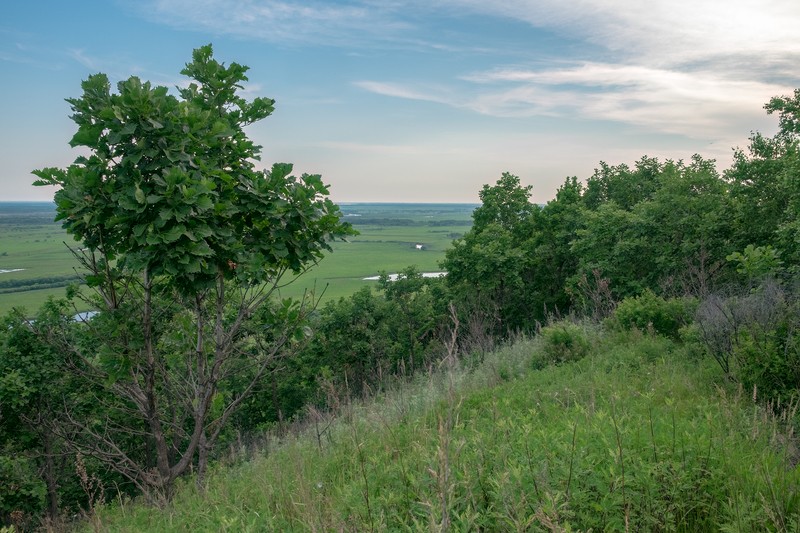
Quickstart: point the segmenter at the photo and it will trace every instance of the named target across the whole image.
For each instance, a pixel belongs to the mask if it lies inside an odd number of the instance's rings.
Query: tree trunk
[[[49,519],[54,520],[58,519],[59,511],[57,477],[53,453],[53,436],[45,430],[42,434],[45,457],[45,467],[44,474],[47,487],[47,515]]]
[[[198,446],[198,463],[196,481],[196,485],[201,494],[205,489],[205,479],[208,463],[208,454],[209,448],[205,432],[204,430],[200,436],[200,440]]]

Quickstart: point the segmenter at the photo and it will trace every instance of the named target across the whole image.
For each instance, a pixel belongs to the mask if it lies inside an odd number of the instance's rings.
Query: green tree
[[[492,308],[497,310],[497,320],[490,328],[500,334],[530,326],[532,316],[531,303],[527,281],[531,277],[530,258],[523,245],[531,236],[534,218],[541,208],[530,202],[530,186],[522,187],[518,177],[505,172],[494,186],[485,185],[480,193],[483,203],[473,214],[474,226],[460,239],[455,240],[440,265],[448,272],[447,283],[454,297],[472,309],[465,312],[470,313],[479,308]]]
[[[391,280],[386,272],[381,273],[379,284],[384,293],[386,300],[395,307],[397,311],[389,325],[402,351],[408,359],[408,369],[412,370],[421,363],[424,347],[435,329],[436,321],[433,298],[427,288],[434,280],[424,278],[421,272],[414,266],[409,266],[401,271],[396,280]]]
[[[778,251],[780,258],[789,269],[796,271],[800,262],[800,125],[800,90],[796,90],[793,95],[772,98],[765,108],[769,114],[778,113],[780,130],[774,137],[767,137],[757,132],[751,137],[748,151],[736,150],[733,166],[724,174],[730,182],[735,230],[734,250],[744,250],[748,245],[759,246],[773,245]]]
[[[528,281],[532,288],[528,292],[534,300],[532,308],[539,311],[535,318],[542,320],[546,318],[545,313],[567,312],[570,308],[571,301],[566,289],[567,281],[576,274],[578,267],[578,256],[572,251],[572,244],[576,240],[578,233],[585,225],[585,208],[582,201],[583,187],[574,176],[566,179],[556,192],[556,197],[547,203],[533,219],[533,228],[526,249],[531,258],[532,264]]]
[[[370,287],[364,287],[349,297],[330,302],[321,310],[312,349],[315,353],[318,369],[325,368],[342,392],[342,399],[349,394],[359,395],[364,391],[366,386],[377,381],[381,374],[388,374],[395,371],[404,354],[399,350],[390,329],[390,323],[397,310],[384,298],[373,293]]]
[[[637,294],[646,287],[651,273],[647,253],[650,246],[640,217],[637,213],[620,208],[615,202],[605,202],[593,210],[587,210],[585,214],[584,225],[576,231],[577,236],[572,246],[572,251],[577,258],[579,264],[578,271],[568,282],[574,294],[581,280],[593,278],[597,275],[608,279],[615,299]]]
[[[505,171],[494,186],[485,185],[479,193],[482,204],[473,214],[473,225],[472,229],[474,233],[479,233],[492,224],[496,224],[505,230],[522,233],[524,229],[524,225],[529,219],[531,215],[538,207],[530,202],[532,186],[521,186],[520,178]]]
[[[62,349],[88,369],[86,376],[107,384],[122,400],[131,425],[117,429],[78,423],[85,451],[110,463],[148,494],[170,498],[175,480],[196,463],[201,480],[210,454],[229,418],[268,371],[271,362],[301,336],[305,307],[286,302],[270,324],[256,324],[254,318],[287,273],[299,273],[321,258],[329,240],[349,234],[349,227],[339,222],[340,210],[327,198],[328,192],[319,175],[292,176],[290,164],[276,164],[266,172],[254,168],[261,150],[245,135],[244,127],[270,115],[275,101],[259,97],[249,103],[239,95],[248,68],[235,63],[226,66],[214,59],[210,45],[194,50],[192,62],[181,72],[192,81],[175,96],[167,89],[133,77],[119,83],[114,94],[105,74],[93,75],[83,83],[83,96],[69,100],[78,129],[70,144],[89,151],[68,168],[35,170],[39,184],[56,185],[57,220],[86,248],[78,257],[89,272],[85,280],[100,295],[96,301],[101,313],[84,332],[94,340],[77,346],[62,334]],[[128,452],[118,441],[135,433],[144,435],[152,465]],[[247,349],[257,331],[269,330],[270,347],[257,353]],[[235,390],[225,384],[246,371],[251,378]]]
[[[597,209],[601,204],[612,202],[624,210],[631,210],[635,205],[644,200],[649,199],[658,187],[658,177],[661,166],[657,159],[644,156],[638,161],[632,171],[628,165],[611,166],[603,162],[600,163],[600,168],[595,170],[593,175],[587,181],[584,197],[585,204],[591,209]]]
[[[647,237],[649,248],[645,255],[649,258],[647,285],[651,290],[670,289],[702,296],[708,294],[722,274],[721,269],[726,254],[730,253],[730,242],[733,230],[730,214],[730,204],[726,185],[715,168],[715,160],[706,160],[695,154],[690,163],[667,161],[662,166],[658,178],[658,188],[649,200],[641,202],[634,208],[641,221],[643,234]]]
[[[75,474],[75,458],[65,446],[62,415],[66,404],[77,408],[86,413],[93,412],[97,390],[90,389],[70,372],[67,358],[37,333],[59,327],[70,328],[66,301],[50,300],[41,307],[33,320],[26,319],[23,310],[15,309],[0,321],[0,480],[0,523],[8,523],[8,515],[14,511],[21,512],[29,519],[35,520],[44,514],[55,525],[63,512],[87,505],[85,495],[78,485],[78,480]]]

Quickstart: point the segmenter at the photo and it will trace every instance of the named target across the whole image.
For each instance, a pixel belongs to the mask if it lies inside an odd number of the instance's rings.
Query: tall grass
[[[593,327],[569,325],[556,332],[500,348],[477,365],[450,359],[405,383],[388,384],[370,400],[352,401],[343,396],[335,419],[331,413],[313,413],[304,427],[266,444],[251,460],[215,467],[202,494],[188,481],[168,508],[158,510],[123,501],[97,509],[95,524],[106,531],[562,531],[585,530],[678,531],[789,531],[800,526],[798,454],[791,425],[792,410],[760,407],[748,393],[727,383],[713,362],[693,360],[672,340],[634,332],[604,333]],[[549,341],[578,347],[581,354],[586,341],[594,348],[582,359],[554,348]],[[564,335],[581,337],[566,341]]]

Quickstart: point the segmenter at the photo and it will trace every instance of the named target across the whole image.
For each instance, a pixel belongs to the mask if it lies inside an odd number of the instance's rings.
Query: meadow
[[[797,531],[800,513],[797,487],[800,477],[787,418],[794,415],[796,404],[778,412],[755,403],[748,393],[725,378],[711,358],[699,358],[693,346],[648,333],[611,331],[593,324],[558,323],[545,328],[540,336],[511,343],[477,361],[470,357],[446,357],[437,370],[394,383],[377,384],[378,394],[364,401],[343,397],[336,412],[310,411],[309,418],[282,435],[268,434],[254,447],[232,445],[229,461],[218,462],[203,492],[187,479],[172,503],[161,510],[123,497],[96,507],[80,530],[113,531],[639,531]]]
[[[312,290],[325,301],[349,295],[370,282],[362,278],[378,275],[380,271],[395,272],[413,264],[423,271],[439,271],[438,264],[451,242],[469,229],[475,204],[383,204],[356,203],[340,205],[346,220],[361,233],[345,242],[332,243],[333,253],[328,253],[322,261],[281,290],[281,297],[298,297],[308,290]],[[63,296],[66,285],[77,280],[77,262],[67,246],[79,246],[54,220],[54,204],[28,202],[0,203],[0,315],[16,307],[24,307],[30,315],[51,296]]]

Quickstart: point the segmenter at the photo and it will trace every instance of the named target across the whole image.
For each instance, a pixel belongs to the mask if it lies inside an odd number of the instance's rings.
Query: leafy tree
[[[645,157],[640,158],[632,171],[625,163],[614,167],[601,161],[600,166],[587,181],[584,197],[585,204],[591,209],[597,209],[601,204],[612,202],[624,210],[631,210],[635,205],[644,200],[649,199],[658,187],[658,176],[660,172],[660,164],[657,159]]]
[[[800,89],[795,89],[793,96],[777,96],[772,98],[764,107],[768,114],[778,113],[779,119],[780,135],[796,139],[800,136]]]
[[[531,214],[536,210],[537,206],[531,203],[530,199],[532,186],[521,186],[519,177],[505,171],[494,186],[485,185],[479,193],[482,204],[473,214],[473,232],[477,234],[481,232],[491,224],[496,224],[505,230],[521,234],[524,230],[524,224],[528,221]]]
[[[80,406],[86,412],[92,412],[94,394],[69,371],[66,358],[37,333],[58,326],[69,327],[65,302],[51,300],[41,307],[34,320],[27,320],[22,310],[14,310],[0,321],[0,470],[4,470],[0,477],[5,479],[0,485],[0,521],[7,522],[8,514],[17,511],[32,519],[44,514],[52,522],[58,520],[62,511],[86,505],[85,496],[78,486],[74,457],[65,446],[61,431],[52,431],[63,424],[62,415],[64,405]]]
[[[525,327],[531,322],[531,314],[529,288],[526,282],[531,276],[530,257],[526,252],[523,245],[531,236],[533,220],[540,208],[529,201],[531,186],[521,187],[519,178],[505,172],[494,186],[485,185],[480,194],[483,203],[473,214],[473,227],[460,239],[454,241],[441,265],[448,273],[447,282],[455,298],[471,307],[496,308],[499,313],[497,322],[492,327],[495,333],[502,334]],[[466,310],[468,314],[477,309]]]
[[[641,219],[649,248],[645,253],[649,260],[647,287],[653,290],[666,289],[672,286],[686,293],[707,294],[722,273],[720,269],[729,250],[733,230],[730,219],[730,205],[726,185],[717,172],[713,160],[705,160],[695,154],[690,163],[667,161],[662,165],[658,178],[658,188],[649,200],[641,202],[634,209]]]
[[[52,410],[49,392],[59,383],[57,365],[53,365],[55,354],[36,338],[24,319],[17,313],[7,315],[0,323],[0,481],[0,523],[10,523],[10,515],[14,512],[35,516],[45,509],[51,517],[57,516],[59,508],[54,463],[52,434],[43,428],[42,418],[51,416]],[[44,476],[35,475],[40,466],[44,466]]]
[[[573,243],[572,250],[579,262],[579,271],[568,282],[573,292],[582,278],[591,279],[595,273],[609,279],[611,288],[616,299],[631,295],[637,294],[647,286],[647,280],[651,274],[647,253],[649,246],[647,237],[644,233],[642,221],[637,213],[622,209],[615,202],[605,202],[596,209],[586,211],[583,227],[577,230],[577,238]]]
[[[435,329],[437,322],[433,296],[427,289],[434,280],[424,278],[421,272],[414,266],[409,266],[401,271],[397,279],[392,281],[385,272],[380,275],[379,284],[384,293],[386,298],[397,310],[390,325],[401,351],[406,354],[408,361],[408,371],[412,370],[421,363],[424,348]]]
[[[765,107],[769,114],[778,113],[780,130],[774,137],[767,137],[757,132],[751,138],[747,152],[740,150],[735,151],[734,163],[724,176],[730,181],[735,229],[734,249],[743,251],[748,245],[759,246],[774,245],[781,259],[790,270],[796,270],[800,260],[800,126],[800,90],[796,90],[792,96],[773,97]]]
[[[339,222],[340,213],[318,175],[292,176],[290,164],[276,164],[266,172],[254,168],[261,150],[245,134],[244,127],[270,115],[275,101],[259,97],[249,103],[239,95],[248,68],[233,62],[228,67],[214,59],[210,44],[194,51],[192,60],[182,72],[192,81],[175,96],[167,89],[133,77],[119,83],[114,94],[106,76],[100,73],[83,82],[83,96],[69,99],[78,129],[70,144],[89,151],[67,168],[35,170],[39,184],[56,185],[57,219],[86,249],[77,256],[89,272],[85,281],[96,290],[100,313],[82,333],[89,338],[77,345],[63,332],[49,335],[84,369],[84,376],[107,385],[121,400],[114,408],[128,417],[129,425],[97,426],[78,420],[73,421],[83,438],[81,449],[111,464],[148,494],[170,498],[175,480],[196,463],[201,480],[209,455],[230,417],[267,372],[272,361],[302,336],[302,324],[308,307],[285,301],[266,323],[257,322],[258,313],[287,273],[299,273],[321,258],[329,240],[349,234],[349,227]],[[143,460],[120,443],[137,434],[145,441],[149,459]],[[260,334],[270,345],[257,353],[248,348]],[[230,384],[244,374],[250,378],[233,389]]]
[[[576,274],[579,262],[578,257],[572,250],[572,246],[577,237],[578,231],[585,226],[585,210],[582,200],[583,186],[573,177],[566,179],[557,191],[555,198],[547,203],[533,218],[533,228],[526,249],[531,258],[532,264],[528,281],[532,288],[528,291],[534,301],[532,308],[541,312],[535,316],[540,319],[546,318],[544,313],[556,313],[569,310],[571,303],[569,295],[566,291],[567,281]]]
[[[668,161],[661,163],[654,159],[644,158],[647,164],[645,173],[640,169],[625,179],[632,189],[647,192],[638,196],[636,202],[621,204],[613,199],[598,201],[586,214],[573,248],[580,264],[580,272],[571,282],[596,270],[610,280],[612,290],[617,298],[635,296],[645,289],[659,291],[680,289],[685,292],[707,293],[730,249],[732,227],[729,214],[730,208],[726,185],[714,168],[714,162],[693,156],[691,163]],[[583,198],[596,203],[597,198],[586,198],[592,194],[590,183]],[[635,178],[644,182],[635,186]]]
[[[365,386],[375,382],[380,374],[393,372],[404,355],[398,348],[390,328],[390,323],[395,316],[396,309],[384,298],[373,293],[370,287],[365,287],[350,296],[334,302],[329,302],[321,311],[312,349],[315,353],[317,368],[330,375],[343,392],[346,386],[348,394],[361,394],[364,390]]]

